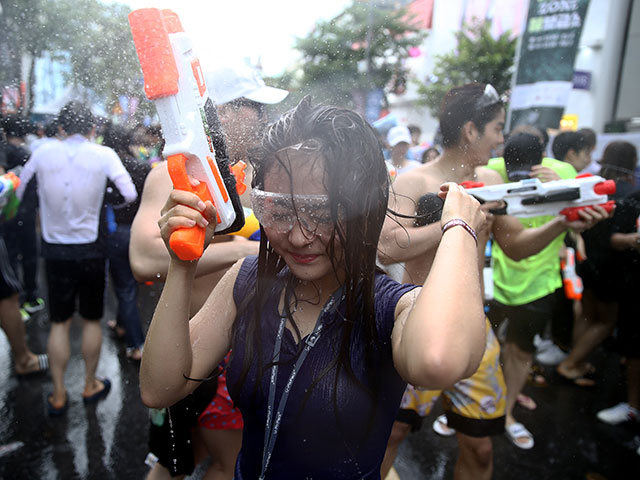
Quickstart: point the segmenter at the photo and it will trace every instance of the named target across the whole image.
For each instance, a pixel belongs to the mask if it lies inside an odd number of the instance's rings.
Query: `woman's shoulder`
[[[409,292],[418,287],[419,285],[399,283],[384,273],[378,272],[375,279],[375,289],[374,291],[377,316],[390,316],[395,318],[395,311],[397,304],[404,295]]]
[[[236,278],[234,291],[235,289],[248,287],[251,284],[255,284],[257,276],[258,264],[258,256],[251,255],[244,258],[241,265]]]

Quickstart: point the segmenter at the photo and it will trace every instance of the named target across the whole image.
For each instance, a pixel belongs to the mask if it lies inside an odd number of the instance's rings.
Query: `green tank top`
[[[538,253],[520,261],[514,261],[505,254],[495,241],[492,245],[493,273],[494,287],[494,298],[501,303],[514,306],[521,305],[534,301],[554,292],[558,288],[562,286],[559,255],[560,250],[563,246],[565,233],[555,238],[550,244]],[[563,179],[575,178],[576,174],[574,167],[567,163],[550,158],[545,158],[541,161],[543,166],[551,168]],[[536,228],[552,220],[555,216],[541,216],[530,218],[523,218],[519,220],[525,228]],[[504,182],[508,182],[504,158],[492,158],[487,166],[500,174]]]

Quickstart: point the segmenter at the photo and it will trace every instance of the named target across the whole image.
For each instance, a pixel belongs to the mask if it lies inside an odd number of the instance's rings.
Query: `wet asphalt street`
[[[124,345],[107,332],[106,320],[114,317],[115,298],[110,293],[103,322],[105,334],[98,374],[109,377],[113,385],[108,398],[95,406],[85,407],[81,399],[83,384],[83,366],[80,356],[80,325],[72,327],[72,357],[66,377],[70,399],[69,411],[62,419],[47,417],[45,399],[52,386],[48,375],[23,381],[15,378],[6,337],[0,333],[0,479],[144,479],[148,467],[143,463],[147,453],[148,411],[141,403],[138,392],[138,366],[125,358]],[[517,417],[535,434],[536,446],[530,451],[518,450],[503,436],[494,439],[495,479],[590,479],[640,479],[640,456],[635,453],[640,443],[640,429],[636,426],[613,427],[599,422],[594,415],[599,409],[611,406],[621,400],[624,394],[619,358],[602,347],[594,358],[598,373],[599,388],[587,389],[565,385],[538,387],[528,385],[524,391],[538,402],[538,410],[531,412],[518,408]],[[439,406],[425,422],[421,431],[412,435],[401,447],[395,467],[401,479],[451,479],[456,455],[456,439],[440,437],[431,430],[431,423],[441,411]],[[45,352],[48,327],[47,315],[45,311],[34,315],[27,325],[30,346],[36,353]],[[140,305],[144,320],[148,322],[160,290],[156,287],[140,286]],[[203,469],[199,468],[190,478],[201,478]]]

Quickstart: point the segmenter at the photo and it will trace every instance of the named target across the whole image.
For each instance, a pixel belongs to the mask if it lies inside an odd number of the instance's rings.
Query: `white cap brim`
[[[252,101],[265,104],[274,104],[278,103],[282,101],[288,96],[289,92],[285,90],[274,87],[267,86],[265,85],[260,88],[249,93],[244,95],[244,97]]]

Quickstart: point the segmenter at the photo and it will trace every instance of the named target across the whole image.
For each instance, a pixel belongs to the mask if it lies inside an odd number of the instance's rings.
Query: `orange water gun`
[[[566,298],[574,300],[582,300],[583,286],[582,279],[576,274],[576,253],[574,247],[565,247],[565,258],[561,260],[561,268],[563,280],[563,284]]]
[[[247,187],[237,181],[230,168],[226,146],[216,108],[208,90],[199,60],[195,54],[191,41],[184,31],[177,15],[170,10],[162,10],[155,8],[137,9],[128,15],[133,38],[144,77],[144,88],[147,97],[155,103],[165,140],[163,155],[167,160],[168,169],[174,188],[195,193],[204,201],[212,201],[217,211],[216,233],[230,233],[240,230],[244,224],[244,215],[239,196]],[[203,252],[205,229],[196,225],[190,228],[181,228],[172,233],[169,246],[181,260],[194,260],[200,258]],[[234,165],[235,173],[242,175],[242,166]],[[197,186],[192,184],[193,179],[198,180]]]

